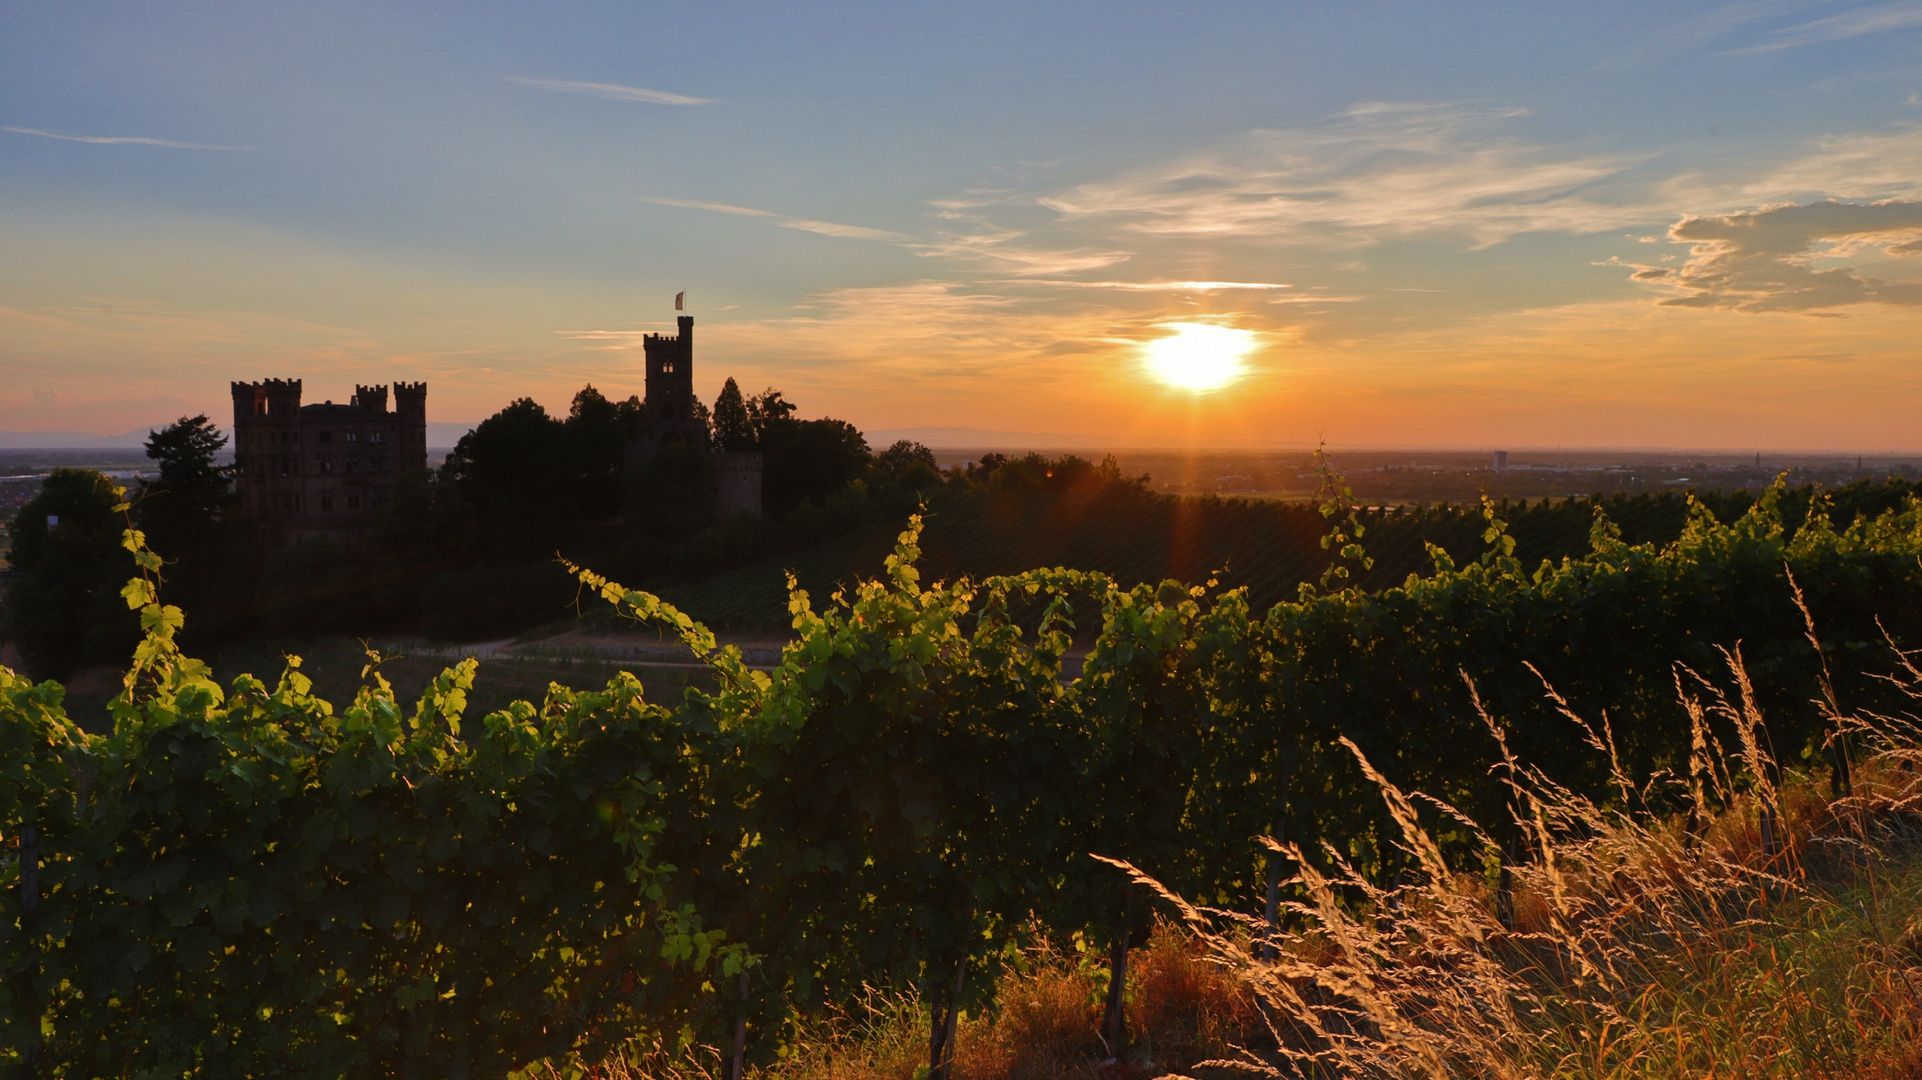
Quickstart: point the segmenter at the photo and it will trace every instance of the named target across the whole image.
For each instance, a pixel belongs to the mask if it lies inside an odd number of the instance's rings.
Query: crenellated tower
[[[673,336],[650,334],[644,336],[645,370],[644,424],[648,430],[649,452],[661,446],[679,443],[705,448],[708,443],[707,425],[696,416],[693,382],[692,347],[692,316],[677,316],[678,335]]]
[[[357,384],[354,396],[350,401],[351,405],[381,413],[387,413],[388,391],[387,386],[366,386]]]

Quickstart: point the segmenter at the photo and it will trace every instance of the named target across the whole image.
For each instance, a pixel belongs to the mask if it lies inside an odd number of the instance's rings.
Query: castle
[[[646,334],[643,338],[645,361],[645,393],[642,422],[632,436],[624,457],[630,469],[667,446],[683,445],[709,450],[710,437],[705,416],[701,414],[693,389],[692,353],[693,317],[677,316],[677,335]],[[763,456],[754,451],[716,451],[712,455],[719,508],[723,521],[742,511],[761,513]]]
[[[348,404],[301,404],[302,381],[270,379],[260,382],[232,382],[236,492],[244,513],[272,544],[323,535],[342,541],[358,539],[390,500],[396,475],[426,467],[425,383],[393,383],[394,411],[389,411],[387,386],[358,386]]]
[[[235,482],[243,513],[272,545],[320,535],[344,542],[361,539],[392,498],[396,476],[427,467],[425,383],[393,383],[394,411],[389,411],[387,386],[358,386],[348,404],[301,404],[302,384],[299,379],[233,383]],[[682,445],[708,451],[710,442],[706,418],[694,393],[692,377],[692,317],[679,316],[677,336],[645,334],[645,396],[642,421],[633,432],[624,455],[630,469],[668,446]],[[761,512],[762,455],[757,452],[725,451],[712,453],[719,508],[724,519],[742,511]]]

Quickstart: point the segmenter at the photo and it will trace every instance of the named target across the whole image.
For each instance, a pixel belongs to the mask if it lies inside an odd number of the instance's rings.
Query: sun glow
[[[1142,349],[1147,371],[1157,380],[1171,387],[1198,393],[1216,390],[1228,385],[1245,373],[1244,359],[1256,346],[1256,334],[1252,331],[1199,323],[1166,323],[1163,328],[1173,331],[1171,335],[1144,343]]]

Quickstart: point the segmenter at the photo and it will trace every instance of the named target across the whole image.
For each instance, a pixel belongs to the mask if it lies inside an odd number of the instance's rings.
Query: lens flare
[[[1222,389],[1245,373],[1245,358],[1257,345],[1256,334],[1252,331],[1199,323],[1166,323],[1162,327],[1174,332],[1168,336],[1144,343],[1142,347],[1146,369],[1152,377],[1170,387],[1199,393]]]

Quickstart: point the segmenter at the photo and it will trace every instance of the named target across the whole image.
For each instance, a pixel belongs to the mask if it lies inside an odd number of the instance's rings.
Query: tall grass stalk
[[[1460,1078],[1922,1077],[1922,843],[1914,822],[1922,799],[1922,722],[1913,716],[1849,717],[1843,731],[1859,752],[1851,793],[1819,798],[1812,783],[1782,784],[1740,652],[1725,652],[1728,690],[1695,672],[1678,672],[1677,687],[1694,728],[1690,775],[1634,784],[1622,773],[1605,720],[1599,731],[1562,706],[1612,766],[1620,804],[1602,806],[1514,759],[1499,724],[1481,712],[1499,750],[1528,860],[1506,868],[1507,897],[1480,875],[1451,868],[1417,808],[1426,802],[1500,856],[1488,831],[1442,801],[1402,791],[1343,740],[1380,791],[1416,873],[1392,888],[1370,881],[1333,849],[1314,856],[1293,844],[1270,844],[1295,867],[1292,929],[1265,955],[1266,919],[1195,906],[1135,872],[1179,910],[1217,963],[1237,976],[1261,1002],[1267,1038],[1244,1043],[1241,1052],[1196,1066],[1274,1077]],[[1718,716],[1738,733],[1737,753],[1724,754],[1708,726]],[[1906,654],[1901,684],[1922,703],[1922,669]],[[1672,798],[1690,809],[1685,818],[1655,813]]]

